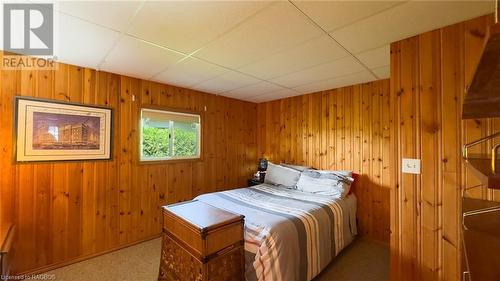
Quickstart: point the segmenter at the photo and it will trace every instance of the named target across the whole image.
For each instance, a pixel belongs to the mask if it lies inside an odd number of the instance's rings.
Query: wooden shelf
[[[500,257],[498,254],[500,251],[500,211],[464,216],[463,221],[464,230],[463,232],[464,246],[467,263],[467,267],[472,281],[480,280],[500,280]],[[464,214],[471,211],[500,206],[500,202],[495,202],[483,200],[463,198],[463,210]]]
[[[476,156],[469,157],[465,159],[468,168],[469,166],[479,180],[489,188],[494,189],[500,189],[500,174],[498,171],[495,175],[492,170],[491,159],[486,155],[474,155]],[[497,167],[500,167],[500,159],[496,159]]]
[[[463,102],[462,119],[486,118],[500,117],[500,95],[498,90],[500,86],[500,25],[496,25],[489,28],[489,37],[478,65],[470,86]]]

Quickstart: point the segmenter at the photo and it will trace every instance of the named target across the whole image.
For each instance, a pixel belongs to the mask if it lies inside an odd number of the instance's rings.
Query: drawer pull
[[[226,254],[238,248],[240,244],[240,242],[238,242],[216,252],[203,258],[201,262],[206,263],[214,258],[225,255]]]

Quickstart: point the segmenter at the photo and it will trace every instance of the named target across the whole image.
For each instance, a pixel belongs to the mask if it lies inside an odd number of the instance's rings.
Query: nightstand
[[[258,180],[253,178],[252,179],[248,179],[247,181],[247,185],[248,187],[258,185],[263,183]]]

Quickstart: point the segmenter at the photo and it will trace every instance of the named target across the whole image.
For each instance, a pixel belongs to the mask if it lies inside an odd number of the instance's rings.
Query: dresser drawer
[[[203,247],[203,241],[198,231],[190,225],[177,217],[165,212],[164,215],[164,225],[163,229],[165,233],[168,233],[184,243],[188,247],[193,251],[193,254],[197,254],[197,256],[201,256]]]
[[[168,233],[182,243],[196,256],[200,259],[205,258],[226,247],[243,240],[243,216],[222,210],[198,201],[188,201],[182,203],[170,205],[163,208],[163,226],[164,232]]]
[[[242,240],[243,234],[242,222],[237,222],[217,228],[213,230],[200,233],[195,229],[194,229],[187,224],[171,216],[167,215],[165,217],[164,232],[168,233],[184,243],[186,247],[189,247],[194,255],[200,259],[203,257],[209,256],[222,249]]]
[[[243,226],[242,222],[237,222],[208,233],[205,239],[205,243],[206,251],[207,255],[210,255],[219,251],[227,247],[243,240],[244,233],[243,232]]]

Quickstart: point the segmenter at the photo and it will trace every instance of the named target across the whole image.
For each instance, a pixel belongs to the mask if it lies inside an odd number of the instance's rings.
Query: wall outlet
[[[411,159],[403,158],[402,161],[402,172],[404,173],[415,174],[419,174],[421,173],[420,164],[420,159]]]

